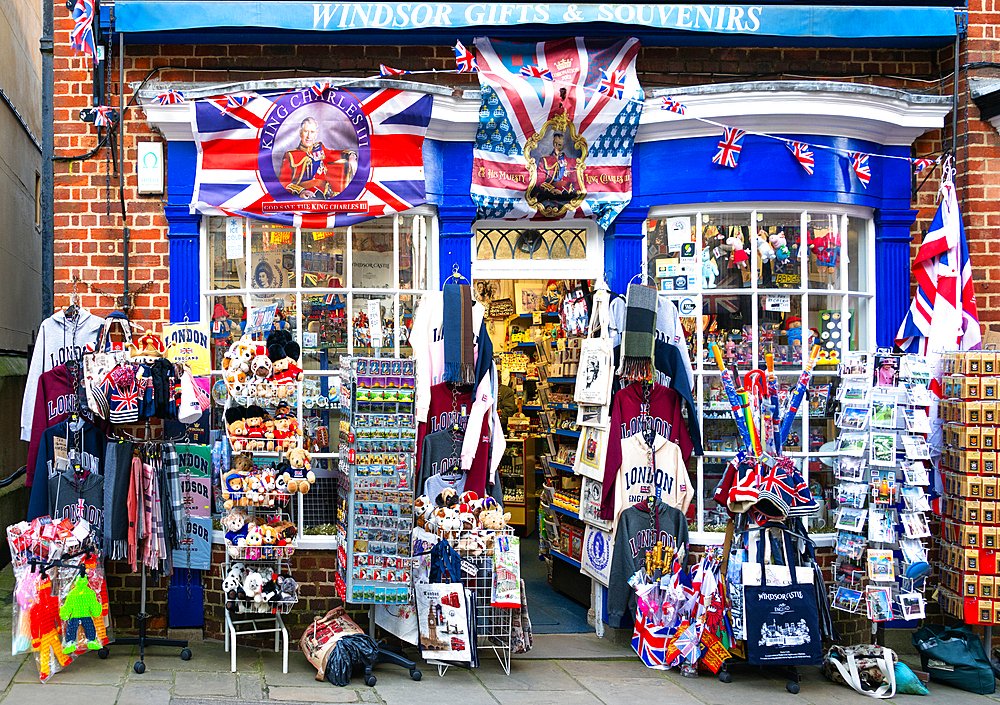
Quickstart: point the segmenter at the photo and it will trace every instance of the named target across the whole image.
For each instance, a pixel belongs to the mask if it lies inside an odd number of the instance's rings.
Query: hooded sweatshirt
[[[103,534],[104,522],[104,477],[99,472],[88,471],[78,483],[74,470],[70,468],[48,479],[48,493],[49,515],[55,520],[65,517],[75,521],[77,514],[78,499],[82,499],[84,504],[84,517],[97,531],[99,536]]]
[[[654,495],[664,503],[686,513],[695,494],[679,447],[662,436],[657,435],[654,440],[653,465],[650,465],[650,452],[642,433],[637,433],[623,440],[621,465],[617,478],[615,497],[615,519],[627,507],[636,505]]]
[[[39,445],[34,480],[29,500],[27,519],[30,521],[49,512],[50,506],[48,495],[49,480],[61,473],[69,466],[68,448],[76,448],[77,439],[82,436],[82,447],[80,451],[80,466],[94,474],[100,474],[103,466],[106,438],[103,432],[82,418],[77,422],[81,426],[73,427],[73,421],[64,421],[46,430],[43,434]],[[103,487],[97,505],[103,511]],[[67,429],[70,425],[69,441],[67,444]]]
[[[649,512],[636,507],[623,509],[617,525],[608,587],[607,606],[609,617],[614,620],[609,623],[618,624],[625,613],[634,616],[636,609],[635,591],[628,584],[628,580],[645,562],[646,550],[655,547],[658,541],[662,541],[664,546],[678,549],[684,553],[681,560],[683,566],[688,544],[688,526],[685,518],[679,510],[661,503],[657,503],[657,522],[653,523]]]
[[[39,379],[43,373],[69,361],[81,359],[84,351],[95,347],[104,319],[94,315],[85,309],[79,308],[77,315],[68,322],[64,311],[59,311],[41,323],[30,363],[21,410],[21,440],[30,442],[35,410],[35,403]]]

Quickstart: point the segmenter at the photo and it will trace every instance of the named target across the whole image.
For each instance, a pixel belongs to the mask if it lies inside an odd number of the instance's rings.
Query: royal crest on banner
[[[478,207],[478,217],[509,220],[550,220],[591,217],[607,228],[632,198],[631,155],[645,97],[634,70],[640,42],[633,38],[612,42],[577,37],[530,44],[503,42],[482,38],[476,40],[482,97],[472,174],[472,196]]]
[[[421,147],[431,114],[432,97],[421,93],[383,88],[336,88],[322,82],[308,87],[282,91],[223,96],[194,101],[194,135],[198,150],[197,175],[190,211],[210,215],[236,215],[283,224],[317,228],[338,227],[409,209],[426,201]]]

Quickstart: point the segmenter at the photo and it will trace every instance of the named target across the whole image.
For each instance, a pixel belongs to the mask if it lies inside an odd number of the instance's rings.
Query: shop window
[[[259,222],[212,217],[205,219],[204,309],[223,326],[231,325],[233,334],[238,336],[251,309],[278,303],[278,325],[290,331],[301,346],[304,380],[297,406],[298,417],[308,436],[323,443],[311,463],[318,480],[299,505],[292,503],[292,513],[306,534],[335,534],[337,481],[336,474],[339,422],[336,398],[341,354],[412,356],[408,341],[413,314],[421,296],[436,276],[431,245],[436,221],[427,207],[336,229],[295,228]],[[380,348],[375,349],[367,318],[377,309],[383,331]],[[213,339],[212,356],[214,370],[219,370],[229,341]],[[223,394],[213,395],[213,428],[222,428]],[[232,224],[238,236],[227,241],[227,229]]]
[[[542,260],[585,259],[587,247],[586,229],[480,229],[477,234],[477,258],[481,260]]]
[[[545,228],[512,227],[510,222],[481,220],[475,223],[472,244],[472,274],[474,279],[501,278],[541,279],[568,278],[600,279],[604,274],[603,259],[604,249],[600,242],[604,232],[592,221],[574,220],[561,221],[557,227]]]
[[[695,400],[703,431],[705,457],[691,459],[690,476],[697,479],[697,510],[690,523],[695,542],[719,543],[727,514],[712,501],[712,494],[737,444],[736,429],[711,350],[718,343],[728,365],[744,373],[752,368],[765,367],[767,353],[773,354],[780,386],[794,388],[813,340],[821,346],[820,360],[810,384],[810,404],[804,404],[783,451],[793,458],[821,494],[832,486],[830,441],[835,440],[831,400],[836,397],[837,362],[846,350],[870,350],[874,342],[874,227],[870,212],[838,206],[803,204],[743,204],[729,208],[710,205],[651,209],[646,225],[646,270],[651,284],[679,304],[695,375]],[[833,520],[825,509],[809,520],[811,532],[832,531]]]

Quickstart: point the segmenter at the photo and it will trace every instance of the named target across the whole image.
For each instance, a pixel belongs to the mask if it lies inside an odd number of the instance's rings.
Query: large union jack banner
[[[643,93],[635,71],[635,60],[641,44],[634,37],[613,42],[576,37],[531,44],[494,41],[483,37],[476,40],[482,100],[474,157],[471,193],[480,217],[513,220],[549,220],[571,218],[594,218],[607,228],[632,198],[631,162],[633,145],[643,106]]]
[[[338,227],[409,209],[426,202],[422,147],[431,112],[432,97],[421,93],[381,88],[338,89],[325,84],[318,90],[313,86],[287,91],[227,95],[194,101],[194,134],[198,149],[197,176],[190,210],[207,215],[237,215],[284,224],[315,228]]]

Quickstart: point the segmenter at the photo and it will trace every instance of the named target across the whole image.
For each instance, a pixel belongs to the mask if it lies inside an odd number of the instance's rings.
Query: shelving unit
[[[536,455],[535,451],[536,437],[530,436],[526,438],[506,438],[507,445],[501,465],[501,475],[504,491],[504,509],[511,514],[510,525],[523,526],[527,536],[536,530],[537,517],[535,471]]]

